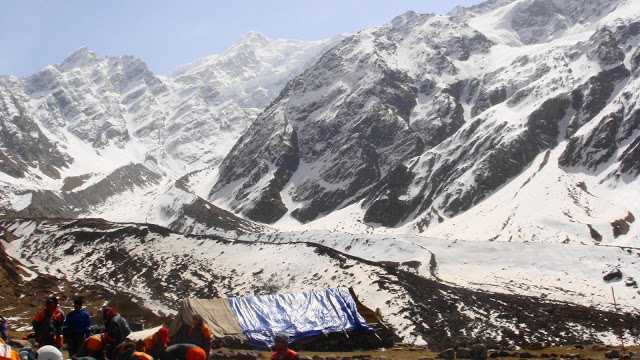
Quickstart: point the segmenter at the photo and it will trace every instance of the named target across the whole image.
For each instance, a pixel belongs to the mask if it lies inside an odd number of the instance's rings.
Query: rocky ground
[[[579,359],[584,360],[591,359],[624,358],[637,358],[640,346],[627,347],[624,352],[618,347],[611,347],[596,345],[578,345],[574,346],[513,350],[491,350],[486,354],[490,358],[507,360],[514,359]],[[452,359],[452,352],[436,353],[427,349],[415,347],[397,347],[397,348],[366,352],[332,353],[300,352],[301,359],[328,360],[384,359],[403,360],[423,360],[440,358],[445,359]],[[212,359],[270,359],[269,353],[263,352],[237,351],[221,349],[214,351]],[[466,354],[460,352],[459,359],[471,358]]]
[[[639,328],[640,318],[633,312],[624,313],[536,297],[475,290],[450,284],[383,261],[372,261],[313,242],[271,242],[231,240],[213,236],[185,236],[155,225],[115,223],[95,219],[45,220],[23,219],[0,221],[0,228],[4,228],[9,263],[20,261],[41,273],[62,277],[78,287],[90,285],[117,290],[129,294],[129,300],[160,313],[172,314],[180,300],[186,297],[209,298],[278,292],[299,292],[311,288],[352,287],[364,303],[372,309],[378,308],[405,343],[429,343],[434,350],[441,351],[456,344],[463,338],[467,344],[482,342],[495,349],[515,344],[522,346],[544,343],[562,345],[580,343],[609,343],[618,335],[614,332],[623,328],[628,337],[636,336],[630,330]],[[14,275],[19,284],[39,282],[24,275]],[[109,299],[112,295],[97,292],[92,299]],[[6,303],[23,303],[19,297],[27,291],[23,291]],[[18,265],[11,265],[15,273],[24,269]],[[35,296],[31,313],[39,303]],[[27,314],[15,321],[23,323]]]
[[[10,323],[10,336],[14,338],[21,338],[31,331],[29,324],[31,319],[42,306],[46,297],[55,293],[59,298],[62,310],[67,313],[72,307],[72,298],[76,295],[81,293],[85,298],[87,307],[98,324],[100,323],[99,316],[101,308],[106,305],[114,305],[126,316],[136,324],[150,326],[159,324],[162,319],[144,307],[139,305],[140,303],[134,296],[120,292],[115,292],[98,285],[71,281],[51,275],[34,272],[6,254],[4,247],[0,241],[0,288],[2,288],[0,315],[8,319]],[[10,235],[6,233],[2,239],[6,241]]]

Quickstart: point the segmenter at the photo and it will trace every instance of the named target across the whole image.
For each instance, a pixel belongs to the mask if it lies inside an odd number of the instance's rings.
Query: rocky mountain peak
[[[260,32],[254,31],[250,31],[240,37],[240,39],[231,47],[244,45],[259,46],[265,46],[272,40]]]
[[[593,25],[613,12],[626,2],[623,0],[491,0],[480,4],[468,7],[455,9],[449,14],[468,21],[480,30],[494,35],[499,34],[496,38],[511,45],[524,45],[537,44],[552,41],[566,34],[587,29],[595,30]]]
[[[59,70],[64,72],[75,68],[84,67],[95,63],[98,58],[95,52],[92,51],[86,47],[82,47],[71,54],[58,66]]]
[[[449,13],[450,16],[462,16],[474,14],[481,14],[504,6],[519,0],[488,0],[478,4],[469,6],[457,6],[452,9]]]
[[[420,18],[426,15],[423,15],[419,14],[414,11],[408,11],[398,16],[393,19],[392,20],[390,24],[394,27],[401,27],[409,25],[416,22],[419,18]],[[428,15],[426,16],[430,16],[432,15]]]

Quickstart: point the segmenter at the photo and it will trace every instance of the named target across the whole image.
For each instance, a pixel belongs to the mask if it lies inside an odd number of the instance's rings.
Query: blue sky
[[[2,0],[0,15],[0,74],[28,75],[51,63],[59,63],[74,50],[86,46],[102,55],[135,55],[147,62],[153,70],[164,74],[172,72],[178,65],[190,62],[199,57],[222,51],[247,31],[257,31],[271,37],[311,40],[325,38],[339,33],[352,32],[368,26],[379,25],[406,11],[445,13],[455,6],[479,3],[479,0],[224,0]]]

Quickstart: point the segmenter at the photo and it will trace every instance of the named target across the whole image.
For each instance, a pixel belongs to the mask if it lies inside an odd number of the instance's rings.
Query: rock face
[[[606,15],[621,2],[617,0],[534,0],[532,1],[522,1],[516,4],[512,12],[511,26],[516,32],[523,43],[528,44],[538,43],[550,40],[562,34],[575,25],[587,23],[598,19]]]
[[[529,45],[547,42],[559,38],[576,25],[583,26],[600,20],[618,7],[624,1],[618,0],[489,0],[467,8],[459,7],[453,10],[451,14],[458,17],[472,18],[478,15],[484,15],[499,30],[506,30],[512,33],[510,43],[514,40],[519,44]]]
[[[566,96],[560,96],[544,103],[527,117],[525,130],[516,132],[515,136],[491,137],[486,134],[508,134],[511,130],[508,123],[492,124],[483,129],[482,119],[477,120],[466,130],[447,140],[440,146],[454,156],[447,157],[440,151],[427,152],[416,161],[411,170],[411,183],[406,186],[403,192],[394,192],[388,185],[383,184],[380,191],[368,200],[371,205],[365,216],[373,222],[380,222],[371,213],[385,203],[400,204],[401,214],[398,218],[402,221],[415,212],[424,213],[437,202],[439,211],[448,216],[454,215],[470,208],[510,178],[518,174],[541,152],[555,145],[559,134],[559,124],[565,116],[570,106],[570,99]],[[457,184],[457,180],[471,175],[468,184]],[[406,196],[417,188],[421,190],[413,198]],[[381,215],[388,211],[377,209]],[[455,184],[453,189],[447,184]],[[478,154],[484,154],[479,159]]]
[[[263,219],[262,213],[271,214],[269,221],[275,221],[287,212],[300,221],[306,222],[364,197],[367,189],[378,181],[393,167],[435,145],[456,131],[465,122],[458,89],[437,87],[427,74],[456,74],[455,61],[466,61],[471,55],[487,51],[492,43],[465,24],[457,23],[446,17],[408,13],[394,19],[388,26],[364,31],[346,39],[325,53],[314,65],[288,84],[276,101],[265,110],[238,142],[221,166],[219,179],[211,193],[211,199],[227,202],[231,208],[255,220]],[[420,60],[399,67],[396,63],[406,56]]]
[[[30,167],[37,167],[41,173],[52,178],[60,178],[60,169],[68,166],[71,161],[70,157],[62,152],[60,148],[45,135],[37,122],[33,120],[19,94],[15,94],[13,90],[18,85],[15,80],[8,78],[0,78],[0,128],[0,163],[2,172],[15,178],[24,178]]]
[[[184,217],[162,225],[188,229],[193,227],[192,220],[198,217],[201,230],[216,222],[216,215],[238,219],[193,194],[191,189],[165,191],[168,182],[190,172],[215,168],[260,110],[275,98],[283,85],[317,57],[322,50],[338,39],[309,42],[269,39],[257,33],[250,33],[224,53],[207,57],[183,67],[172,77],[161,77],[153,73],[142,60],[130,56],[102,57],[85,48],[76,51],[60,64],[48,66],[34,75],[21,79],[6,77],[0,78],[0,185],[6,192],[16,194],[33,194],[29,206],[10,210],[26,216],[100,216],[118,209],[107,209],[105,204],[116,205],[115,198],[126,193],[146,191],[155,195],[139,198],[153,208],[153,198],[170,193],[180,198],[171,200],[171,213],[179,213]],[[221,211],[206,214],[209,206]],[[136,214],[132,214],[132,220],[145,220]],[[184,209],[179,209],[179,201],[184,201]]]
[[[578,92],[574,92],[575,99],[589,110],[587,116],[583,116],[581,121],[576,115],[569,126],[569,136],[575,133],[575,129],[590,120],[597,120],[596,125],[583,134],[572,136],[560,159],[560,165],[567,167],[583,167],[593,170],[598,170],[601,166],[609,163],[620,151],[625,149],[619,157],[620,164],[615,174],[617,176],[624,174],[633,174],[633,168],[626,165],[625,158],[634,151],[634,144],[638,139],[637,131],[640,127],[640,112],[632,101],[637,81],[634,79],[629,87],[622,91],[620,95],[620,101],[610,107],[609,113],[599,119],[594,117],[601,112],[608,103],[613,90],[620,82],[629,78],[630,74],[623,66],[606,72],[591,80],[588,85],[590,89],[598,89],[596,93],[592,90],[585,96]],[[582,103],[584,98],[589,99],[589,103]]]
[[[638,172],[637,159],[636,102],[637,76],[626,66],[636,53],[640,25],[626,12],[639,11],[634,6],[617,1],[517,1],[490,1],[475,7],[454,11],[450,17],[405,13],[383,27],[365,30],[343,40],[284,88],[279,97],[260,115],[223,161],[217,181],[210,193],[210,199],[256,221],[274,223],[287,216],[304,224],[356,203],[362,205],[362,222],[375,226],[410,226],[421,232],[468,211],[528,171],[534,160],[545,157],[536,174],[546,168],[598,177],[602,182],[634,179]],[[512,46],[513,35],[501,45],[504,28],[491,28],[486,24],[503,25],[508,21],[513,25],[507,30],[519,38],[517,55],[506,57],[501,47]],[[580,205],[590,217],[594,214],[588,205]],[[565,34],[582,30],[575,40]],[[590,236],[584,225],[581,236]],[[566,35],[567,41],[552,42]],[[594,232],[606,231],[594,225]],[[570,194],[566,201],[575,203]]]

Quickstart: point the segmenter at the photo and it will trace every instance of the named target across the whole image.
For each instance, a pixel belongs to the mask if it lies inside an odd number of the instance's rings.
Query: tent
[[[228,347],[242,347],[267,348],[272,346],[275,334],[282,333],[287,334],[292,344],[315,344],[312,348],[324,348],[317,343],[337,338],[353,340],[353,336],[363,336],[373,339],[375,343],[381,343],[382,339],[375,332],[381,328],[381,320],[377,314],[360,303],[351,289],[343,288],[333,288],[293,294],[278,294],[259,296],[235,297],[206,300],[200,299],[183,299],[178,315],[169,329],[172,337],[185,325],[190,325],[195,314],[202,316],[217,341]],[[387,341],[383,346],[389,346]]]

